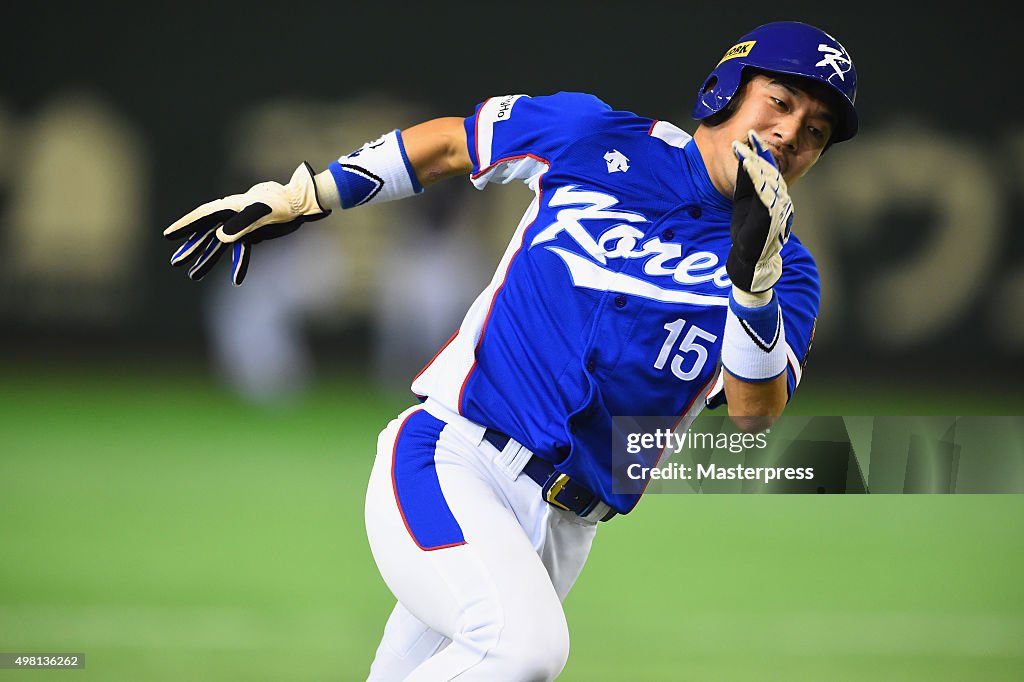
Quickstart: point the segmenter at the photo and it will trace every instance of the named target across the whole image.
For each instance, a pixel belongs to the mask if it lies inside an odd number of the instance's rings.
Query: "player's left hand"
[[[229,248],[232,252],[232,281],[236,286],[241,284],[247,272],[253,244],[286,235],[296,230],[304,223],[320,219],[330,214],[330,210],[323,207],[317,196],[313,170],[307,162],[298,166],[288,183],[284,185],[274,182],[259,183],[244,193],[232,195],[203,204],[175,222],[162,233],[171,240],[186,239],[171,258],[171,265],[180,266],[198,254],[188,271],[189,278],[199,281],[209,272]]]
[[[790,236],[794,212],[786,183],[767,146],[754,131],[748,132],[748,144],[733,141],[733,149],[739,161],[736,183],[731,231],[732,245],[726,263],[727,271],[733,284],[743,291],[756,294],[769,292],[781,276],[782,266],[780,251]]]

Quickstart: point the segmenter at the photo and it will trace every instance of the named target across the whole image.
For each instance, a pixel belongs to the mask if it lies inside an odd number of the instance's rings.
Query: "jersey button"
[[[691,218],[696,219],[701,217],[702,213],[700,206],[693,206],[688,209],[688,213]]]
[[[596,364],[595,360],[591,359],[587,362],[586,368],[589,373],[593,373],[594,372],[596,368]]]
[[[670,228],[666,228],[661,235],[662,239],[666,241],[670,241],[674,239],[674,231]]]
[[[625,296],[620,294],[614,298],[614,303],[617,308],[621,308],[625,307],[627,301]]]

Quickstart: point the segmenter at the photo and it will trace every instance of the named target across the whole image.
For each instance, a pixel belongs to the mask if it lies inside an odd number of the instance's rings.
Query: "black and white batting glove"
[[[241,284],[247,272],[253,244],[269,239],[280,237],[295,231],[304,223],[321,219],[332,212],[323,206],[318,196],[312,168],[305,162],[298,166],[288,183],[265,182],[255,185],[243,194],[232,195],[203,204],[175,222],[162,233],[171,240],[186,239],[171,258],[171,266],[181,266],[195,256],[188,270],[188,277],[197,281],[203,278],[229,248],[232,252],[232,282],[237,286]]]
[[[769,301],[774,286],[782,275],[781,250],[790,236],[794,214],[793,206],[786,183],[767,146],[754,131],[748,132],[748,144],[733,141],[733,150],[740,162],[737,174],[731,230],[732,246],[727,258],[726,268],[731,281],[748,307]]]

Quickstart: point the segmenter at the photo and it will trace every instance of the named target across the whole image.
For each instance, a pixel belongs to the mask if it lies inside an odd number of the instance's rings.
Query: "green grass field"
[[[111,367],[82,371],[5,371],[0,392],[0,651],[84,651],[88,665],[80,671],[0,671],[0,679],[179,680],[363,680],[392,601],[375,568],[363,532],[362,503],[378,430],[408,401],[351,378],[329,378],[298,404],[277,411],[251,407],[201,377],[177,378]],[[573,642],[563,680],[1017,680],[1024,668],[1023,496],[825,496],[659,495],[644,501],[633,514],[602,526],[587,568],[566,604]],[[801,392],[792,409],[823,414],[964,413],[960,406],[908,395],[818,391]],[[1021,405],[994,396],[971,405],[975,413],[1021,413]]]

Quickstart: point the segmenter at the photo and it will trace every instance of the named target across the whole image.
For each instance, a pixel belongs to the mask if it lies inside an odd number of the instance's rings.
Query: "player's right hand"
[[[756,294],[769,293],[782,274],[782,261],[780,252],[790,235],[794,212],[786,183],[766,145],[752,129],[745,144],[734,141],[733,150],[740,162],[737,174],[731,230],[732,247],[728,255],[726,266],[732,284],[745,292]]]
[[[241,284],[247,271],[253,244],[288,234],[299,228],[303,223],[320,219],[330,214],[330,210],[323,207],[317,195],[313,169],[305,162],[298,166],[288,183],[266,182],[257,184],[244,193],[232,195],[203,204],[175,222],[162,233],[171,240],[186,239],[173,255],[170,262],[174,266],[180,266],[196,256],[188,270],[188,277],[198,281],[208,273],[228,248],[232,249],[232,281],[236,286]]]

